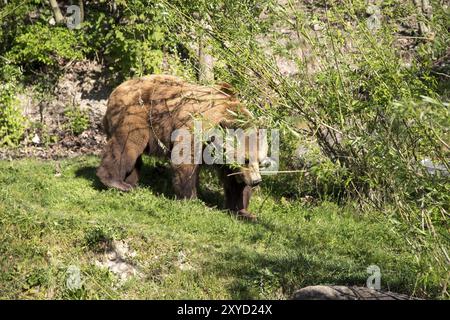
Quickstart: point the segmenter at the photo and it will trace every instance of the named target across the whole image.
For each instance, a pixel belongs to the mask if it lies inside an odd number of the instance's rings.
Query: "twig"
[[[284,171],[259,171],[259,173],[268,173],[272,174],[285,173],[305,173],[309,171],[305,170],[286,170]],[[242,172],[237,172],[229,174],[226,176],[231,176],[243,174]],[[244,168],[244,170],[249,170],[251,169]]]
[[[447,74],[435,71],[431,71],[432,73],[442,76],[449,78],[450,78],[450,75],[447,75]]]

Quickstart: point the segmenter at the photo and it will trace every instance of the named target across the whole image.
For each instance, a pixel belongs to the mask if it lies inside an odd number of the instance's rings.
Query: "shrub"
[[[112,10],[107,6],[99,4],[93,7],[90,12],[90,19],[85,22],[86,38],[90,52],[97,56],[102,56],[110,70],[117,76],[115,80],[119,81],[129,77],[161,72],[164,54],[163,50],[172,46],[164,21],[167,17],[167,12],[157,2],[145,3],[141,1],[131,1],[127,3],[120,1],[117,5],[117,10]]]
[[[15,97],[15,89],[13,85],[9,83],[0,85],[0,147],[5,145],[13,147],[18,145],[22,138],[25,131],[25,119],[22,115],[20,111],[16,108],[17,101]]]
[[[66,60],[77,59],[83,59],[86,49],[84,40],[76,31],[63,27],[52,27],[45,24],[38,23],[26,26],[24,32],[16,37],[12,48],[6,55],[9,60],[18,65],[24,65],[27,69],[34,68],[40,65],[49,66],[54,66]]]
[[[65,112],[65,115],[67,119],[66,128],[74,134],[77,135],[81,134],[81,133],[89,128],[90,122],[88,113],[84,110],[82,110],[76,107],[70,107],[72,108],[68,108]]]

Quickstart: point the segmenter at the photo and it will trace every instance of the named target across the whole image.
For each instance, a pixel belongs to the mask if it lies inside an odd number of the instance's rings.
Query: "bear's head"
[[[225,163],[231,170],[238,181],[243,182],[249,186],[256,186],[262,181],[261,170],[271,164],[268,154],[268,146],[266,130],[258,130],[255,118],[252,114],[236,97],[231,87],[226,84],[221,84],[219,88],[221,93],[227,94],[227,99],[224,101],[225,111],[221,113],[222,118],[218,121],[220,127],[226,131],[225,136]]]
[[[232,171],[238,181],[250,186],[256,186],[262,181],[261,170],[271,164],[268,153],[267,131],[258,129],[252,124],[250,112],[244,108],[239,110],[239,120],[235,118],[226,122],[225,147],[225,161]]]
[[[262,180],[261,173],[261,169],[265,168],[269,164],[268,159],[268,149],[267,138],[265,135],[265,131],[261,131],[256,129],[246,130],[245,139],[245,145],[243,149],[245,150],[243,155],[237,155],[237,159],[244,161],[238,161],[238,165],[236,178],[238,181],[242,181],[247,185],[252,186],[257,186]]]

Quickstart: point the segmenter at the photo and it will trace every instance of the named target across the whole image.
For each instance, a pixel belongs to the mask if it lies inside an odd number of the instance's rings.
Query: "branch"
[[[62,14],[58,4],[56,0],[49,0],[50,5],[53,11],[53,12],[55,19],[56,24],[60,24],[64,22],[65,20],[64,16]]]

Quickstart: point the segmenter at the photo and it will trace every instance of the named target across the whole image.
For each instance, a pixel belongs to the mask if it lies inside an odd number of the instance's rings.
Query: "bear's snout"
[[[261,183],[262,181],[261,177],[260,179],[254,180],[252,181],[251,186],[251,187],[255,187]]]
[[[257,163],[253,163],[249,165],[247,166],[249,167],[244,167],[241,169],[242,177],[246,185],[253,187],[254,187],[261,183],[262,179],[261,175],[259,171],[259,167]]]

